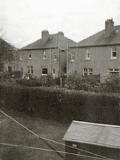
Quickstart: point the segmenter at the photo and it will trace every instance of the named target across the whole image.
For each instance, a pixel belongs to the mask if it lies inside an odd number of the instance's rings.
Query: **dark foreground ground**
[[[54,121],[42,119],[38,117],[32,117],[18,112],[14,113],[14,111],[8,111],[10,112],[3,110],[20,122],[36,133],[43,137],[54,140],[60,142],[64,143],[62,140],[63,136],[67,129],[69,124],[64,124]],[[40,139],[36,138],[35,136],[28,132],[20,126],[14,122],[13,122],[4,116],[0,113],[0,143],[6,143],[23,145],[27,146],[38,147],[42,148],[51,149],[45,142]],[[36,150],[32,150],[20,148],[14,148],[0,145],[0,160],[49,160],[60,160],[64,158],[62,158],[54,152],[47,152]],[[64,146],[58,145],[52,144],[54,143],[49,142],[50,145],[55,148],[59,150],[64,151]]]

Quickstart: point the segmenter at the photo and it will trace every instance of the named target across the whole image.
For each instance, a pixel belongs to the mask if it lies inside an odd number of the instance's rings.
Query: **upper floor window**
[[[85,59],[88,60],[90,60],[90,53],[88,49],[86,51],[86,55]]]
[[[29,59],[32,59],[32,55],[30,53],[29,55]]]
[[[75,53],[71,53],[71,62],[74,62],[75,60]]]
[[[43,60],[46,60],[47,56],[46,58],[46,53],[47,52],[43,51]]]
[[[116,48],[111,48],[111,59],[117,59],[117,53]]]

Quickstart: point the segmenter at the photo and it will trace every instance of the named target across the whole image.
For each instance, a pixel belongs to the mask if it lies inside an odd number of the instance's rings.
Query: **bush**
[[[51,86],[56,85],[57,81],[57,79],[52,79],[54,78],[50,75],[46,76],[42,76],[37,79],[33,79],[31,76],[30,79],[22,79],[17,81],[18,83],[23,85],[32,87],[39,86],[44,86],[48,87]]]
[[[111,76],[109,77],[108,77],[103,85],[104,91],[109,92],[115,92],[113,93],[117,92],[120,92],[120,77],[116,76]]]
[[[67,80],[67,88],[72,89],[82,90],[89,91],[94,91],[96,87],[96,89],[97,89],[100,83],[100,81],[99,76],[95,76],[91,75],[90,76],[86,76],[82,77],[84,76],[78,76],[77,74],[77,76],[73,74],[74,75],[70,75]]]

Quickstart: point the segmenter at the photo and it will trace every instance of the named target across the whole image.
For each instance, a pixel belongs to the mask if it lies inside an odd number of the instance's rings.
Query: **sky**
[[[64,32],[65,36],[77,42],[78,42],[99,31],[104,29],[105,20],[113,18],[115,25],[120,25],[120,0],[0,0],[0,36],[10,43],[14,45],[15,47],[20,48],[41,38],[41,31],[48,30],[50,34],[56,33],[60,31]]]

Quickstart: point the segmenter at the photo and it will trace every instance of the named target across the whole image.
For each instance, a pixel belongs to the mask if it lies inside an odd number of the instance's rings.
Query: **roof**
[[[94,46],[105,45],[120,44],[120,26],[114,26],[114,31],[111,35],[110,37],[106,38],[105,35],[105,30],[103,30],[85,39],[77,43],[79,44],[77,46],[81,47],[82,46]]]
[[[68,45],[70,46],[74,46],[76,45],[76,41],[75,43],[74,41],[69,39],[63,35],[62,35],[58,33],[57,34],[53,34],[49,35],[49,39],[48,39],[45,41],[44,41],[41,39],[38,40],[30,44],[25,47],[24,46],[21,50],[37,49],[42,49],[51,48],[55,48],[59,46],[61,48],[66,49]]]
[[[0,38],[0,42],[2,46],[2,43],[4,45],[10,50],[17,50],[14,46],[2,38]]]
[[[80,143],[96,145],[111,148],[115,148],[120,149],[120,126],[114,125],[101,124],[93,123],[78,121],[72,121],[72,122],[65,135],[64,136],[63,140],[68,141]]]

